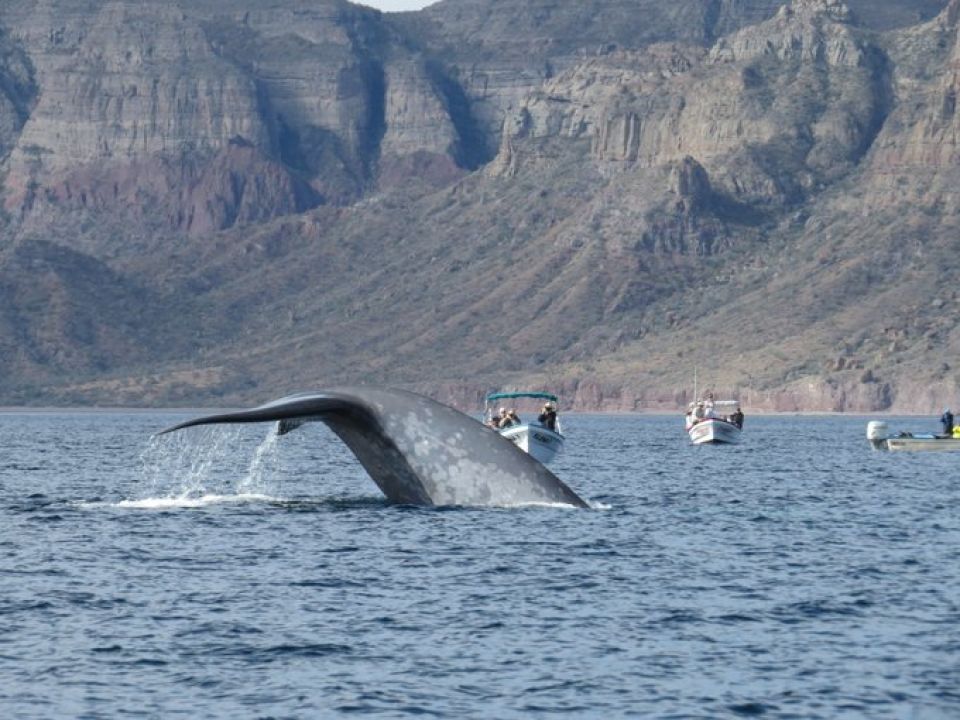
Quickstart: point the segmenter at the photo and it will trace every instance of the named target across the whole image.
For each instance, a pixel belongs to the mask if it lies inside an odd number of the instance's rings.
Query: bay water
[[[864,437],[865,417],[748,417],[741,446],[692,447],[678,417],[566,415],[567,450],[551,468],[594,507],[424,508],[390,506],[341,442],[319,423],[278,438],[267,425],[194,429],[156,439],[153,434],[188,415],[163,412],[0,412],[0,718],[302,718],[343,716],[519,718],[552,716],[597,717],[960,718],[960,453],[884,453],[871,450]],[[895,427],[936,431],[934,418],[889,420]]]

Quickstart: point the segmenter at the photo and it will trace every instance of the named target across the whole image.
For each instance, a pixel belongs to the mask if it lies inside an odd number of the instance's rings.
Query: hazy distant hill
[[[762,0],[445,0],[419,13],[385,15],[337,0],[206,0],[178,3],[17,0],[0,6],[0,148],[3,213],[0,228],[0,402],[160,403],[247,402],[295,389],[349,382],[403,383],[469,405],[481,389],[518,384],[549,385],[584,408],[674,407],[689,389],[694,368],[720,391],[739,392],[752,408],[928,410],[958,392],[956,294],[958,123],[956,108],[960,2],[796,0],[788,6]]]

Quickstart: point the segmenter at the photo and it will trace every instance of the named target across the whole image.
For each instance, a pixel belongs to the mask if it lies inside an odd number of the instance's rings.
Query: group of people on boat
[[[516,410],[511,408],[500,407],[497,413],[492,415],[486,423],[488,427],[499,430],[521,425],[522,421]],[[537,421],[540,426],[556,432],[557,427],[557,412],[555,403],[549,401],[544,404],[541,412],[538,416]]]
[[[742,430],[744,419],[744,414],[739,404],[733,413],[726,415],[721,415],[716,412],[715,404],[712,394],[707,394],[706,399],[698,400],[692,404],[687,414],[688,421],[688,425],[692,426],[704,420],[713,419],[719,419],[733,424]]]
[[[522,424],[522,421],[515,409],[508,409],[504,407],[500,407],[497,414],[492,415],[486,424],[490,427],[496,429],[504,429]]]

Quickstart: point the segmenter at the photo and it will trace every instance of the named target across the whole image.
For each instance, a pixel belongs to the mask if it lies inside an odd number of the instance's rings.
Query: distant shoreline
[[[244,406],[158,407],[154,408],[111,406],[98,407],[82,406],[0,406],[0,414],[191,414],[205,414],[248,409]],[[933,418],[938,420],[934,413],[904,413],[892,411],[861,412],[813,411],[773,411],[759,410],[745,413],[747,417],[858,417],[867,418],[880,417]],[[641,416],[682,417],[683,411],[679,407],[675,412],[660,410],[612,411],[596,410],[579,410],[563,412],[565,416],[587,415],[594,416]]]

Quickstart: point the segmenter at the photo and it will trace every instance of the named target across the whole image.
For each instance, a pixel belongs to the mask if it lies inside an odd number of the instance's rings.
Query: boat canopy
[[[702,404],[712,403],[713,407],[736,407],[742,404],[737,400],[698,400],[689,403],[689,407],[694,407],[699,404],[704,403]]]
[[[548,401],[558,402],[558,397],[550,393],[540,392],[507,392],[505,393],[493,393],[487,396],[486,400],[488,403],[503,399],[532,398],[550,400]]]

